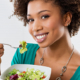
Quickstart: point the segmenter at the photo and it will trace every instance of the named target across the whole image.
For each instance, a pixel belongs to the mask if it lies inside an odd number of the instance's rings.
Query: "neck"
[[[71,54],[73,49],[73,45],[72,45],[70,37],[68,33],[65,33],[67,34],[63,34],[65,35],[60,39],[54,43],[50,46],[45,48],[46,49],[44,53],[44,55],[51,59],[53,59],[57,60],[65,58],[69,58],[69,57]]]

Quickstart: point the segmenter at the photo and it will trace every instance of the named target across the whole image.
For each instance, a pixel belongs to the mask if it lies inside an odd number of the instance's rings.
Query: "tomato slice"
[[[26,71],[21,72],[24,73],[26,73]]]
[[[42,79],[47,78],[45,77],[47,76],[43,75]]]

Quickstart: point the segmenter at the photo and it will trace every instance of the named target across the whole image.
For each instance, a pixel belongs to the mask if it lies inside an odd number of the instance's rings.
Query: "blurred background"
[[[10,15],[14,14],[13,13],[13,3],[9,2],[9,0],[0,0],[0,43],[6,43],[11,45],[15,47],[18,47],[20,41],[24,40],[29,43],[36,43],[33,39],[31,35],[29,34],[28,30],[28,26],[24,27],[23,24],[24,23],[20,21],[15,17],[17,16],[14,16],[9,19]],[[4,50],[5,48],[4,53],[5,54],[1,57],[2,61],[1,66],[1,73],[3,73],[7,68],[11,66],[11,61],[14,54],[16,50],[16,49],[10,47],[6,45],[4,45]],[[76,36],[75,36],[71,38],[71,40],[75,48],[80,52],[80,29],[78,33]]]

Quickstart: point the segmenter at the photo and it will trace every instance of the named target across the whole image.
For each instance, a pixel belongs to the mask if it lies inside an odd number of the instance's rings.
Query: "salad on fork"
[[[22,54],[26,51],[27,51],[26,45],[27,45],[26,41],[21,41],[19,46],[20,50],[21,55]]]
[[[1,44],[9,46],[15,49],[19,48],[20,50],[21,55],[22,54],[26,51],[27,51],[26,45],[27,45],[26,41],[20,41],[20,43],[19,47],[13,47],[12,45],[4,43],[1,43]]]

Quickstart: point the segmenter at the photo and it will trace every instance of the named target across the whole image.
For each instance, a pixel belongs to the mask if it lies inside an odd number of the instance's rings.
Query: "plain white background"
[[[28,26],[24,27],[23,24],[23,22],[19,21],[16,17],[16,16],[11,17],[11,19],[9,19],[10,15],[14,14],[13,13],[13,3],[9,2],[9,0],[0,0],[0,43],[4,43],[11,44],[13,46],[18,47],[20,41],[24,40],[29,43],[36,43],[33,39],[31,35],[29,34],[28,30]],[[7,68],[11,66],[11,61],[14,54],[16,50],[17,49],[12,48],[8,46],[4,45],[4,50],[5,48],[4,55],[1,57],[2,61],[1,65],[1,69],[2,73],[1,71],[2,74]],[[72,43],[76,49],[80,52],[80,29],[78,33],[76,36],[75,36],[71,38]]]

